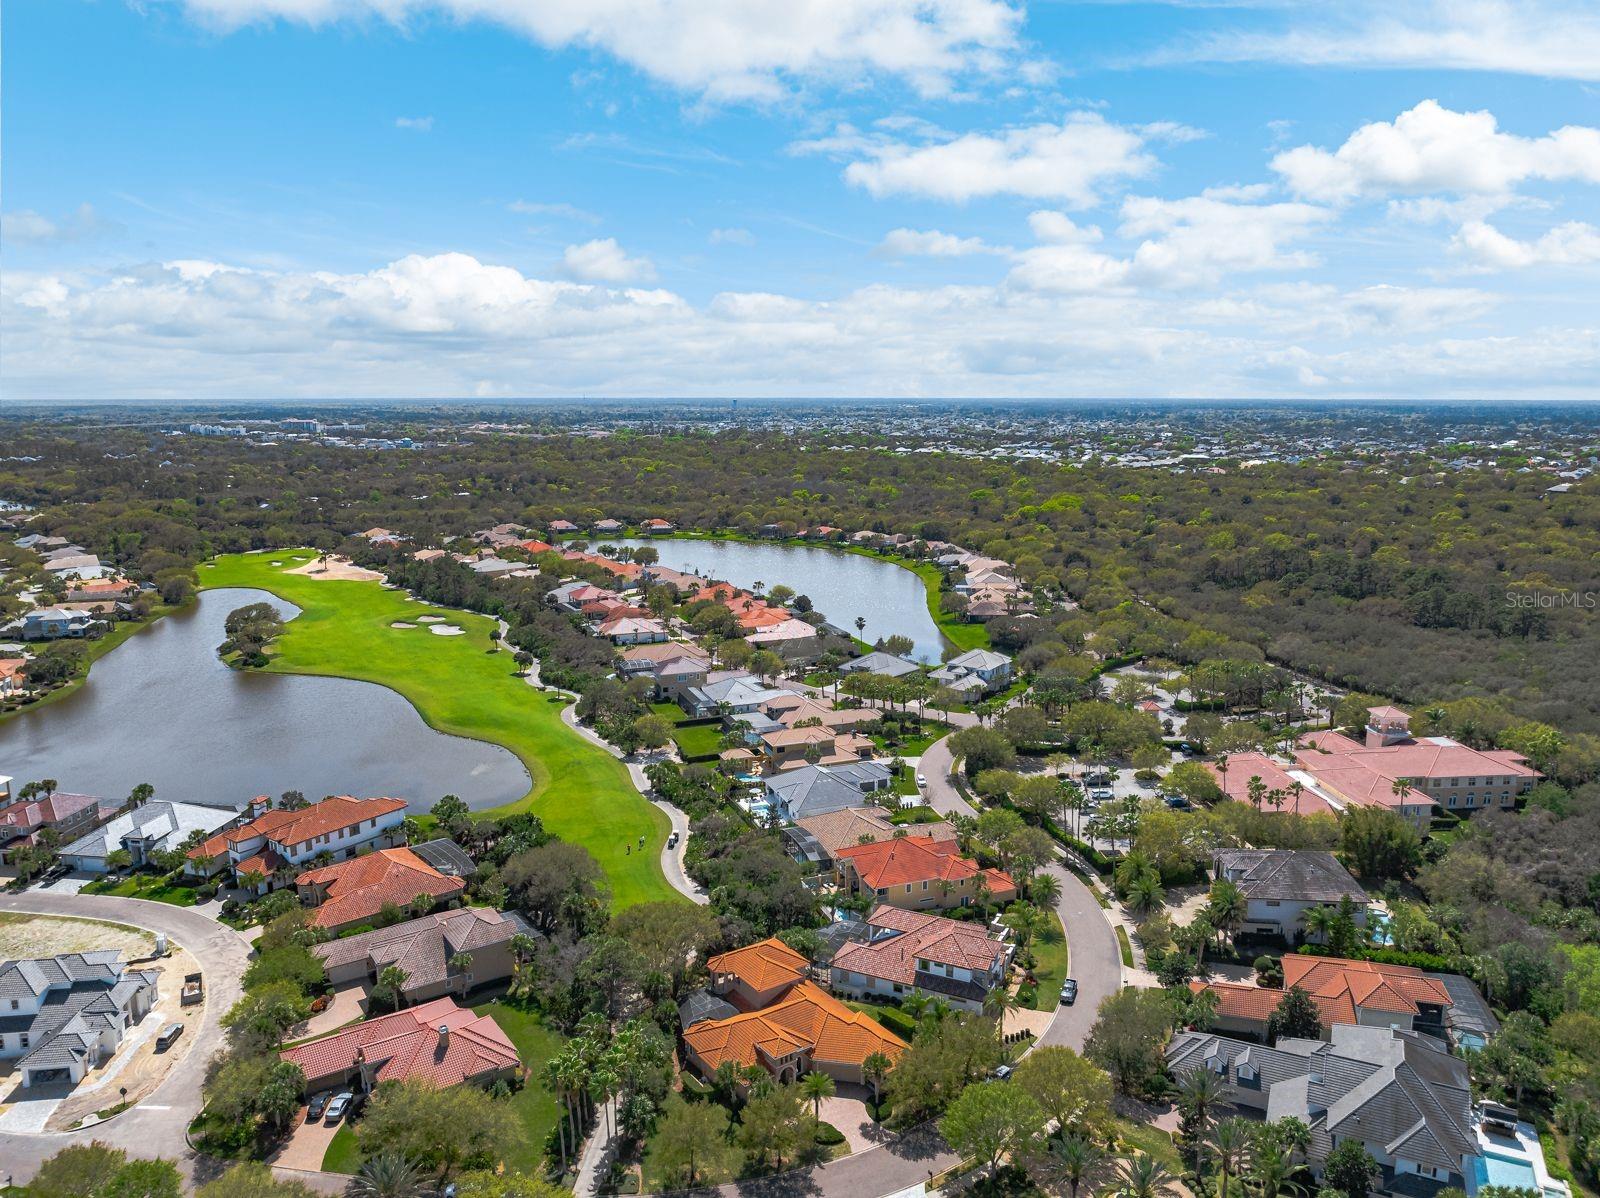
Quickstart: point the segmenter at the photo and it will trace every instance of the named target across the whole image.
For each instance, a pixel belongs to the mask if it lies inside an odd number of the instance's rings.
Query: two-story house
[[[358,799],[347,796],[334,796],[300,809],[273,808],[267,796],[255,799],[237,825],[225,829],[189,850],[188,872],[204,877],[226,870],[236,885],[244,885],[246,877],[260,875],[253,888],[260,894],[286,882],[300,868],[326,855],[330,863],[345,860],[363,847],[382,848],[402,843],[406,800],[395,798]],[[274,881],[279,875],[287,875],[282,882]]]
[[[960,654],[929,674],[933,681],[969,697],[991,694],[1006,688],[1012,682],[1012,660],[1007,655],[989,650],[976,649]]]
[[[49,829],[54,831],[60,843],[71,842],[91,831],[101,822],[114,816],[118,804],[91,796],[57,791],[39,798],[11,803],[0,803],[0,860],[10,860],[10,854],[20,848],[38,843],[40,834]]]
[[[770,776],[764,781],[765,801],[768,808],[790,822],[828,813],[866,805],[870,796],[892,791],[893,773],[887,765],[871,760],[837,765],[806,765]]]
[[[1338,905],[1347,897],[1354,905],[1354,920],[1364,927],[1369,898],[1351,874],[1329,852],[1276,849],[1222,849],[1213,856],[1213,877],[1234,883],[1245,896],[1247,907],[1241,930],[1244,934],[1279,937],[1292,944],[1305,936],[1304,913],[1313,908]]]
[[[104,627],[104,620],[94,613],[59,607],[37,609],[27,613],[22,619],[21,634],[24,640],[79,638],[89,637],[96,629]]]
[[[957,1007],[978,1012],[993,989],[1005,985],[1015,945],[982,925],[881,904],[866,917],[866,939],[849,942],[836,952],[830,964],[830,986],[835,993],[859,999],[872,996],[895,1000],[917,993],[938,997]]]
[[[11,961],[0,967],[0,1059],[15,1060],[22,1086],[74,1084],[116,1052],[128,1030],[143,1019],[158,999],[159,972],[128,970],[116,950],[98,950],[39,959]]]
[[[1214,1029],[1266,1039],[1271,1017],[1290,988],[1301,988],[1315,1003],[1325,1030],[1344,1024],[1386,1027],[1444,1037],[1453,1000],[1442,979],[1414,968],[1373,962],[1287,953],[1282,959],[1284,987],[1280,989],[1225,981],[1191,982],[1191,990],[1212,992],[1218,998]]]
[[[1415,1032],[1349,1024],[1334,1026],[1330,1041],[1285,1039],[1272,1048],[1207,1032],[1178,1032],[1165,1052],[1169,1068],[1178,1077],[1205,1069],[1217,1079],[1228,1102],[1275,1119],[1294,1117],[1306,1122],[1311,1132],[1306,1158],[1314,1175],[1319,1176],[1332,1149],[1348,1140],[1360,1143],[1381,1168],[1372,1192],[1409,1198],[1425,1198],[1445,1187],[1473,1190],[1485,1149],[1475,1127],[1467,1062],[1450,1055],[1442,1042]]]
[[[972,906],[983,891],[994,901],[1004,902],[1016,897],[1017,887],[1009,875],[1000,870],[983,868],[971,859],[961,856],[956,841],[909,835],[838,850],[835,854],[835,885],[848,894],[869,894],[882,904],[909,909],[943,909]]]

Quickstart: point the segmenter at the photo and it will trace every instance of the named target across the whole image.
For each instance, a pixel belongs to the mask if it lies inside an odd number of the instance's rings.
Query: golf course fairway
[[[316,556],[306,549],[220,556],[198,570],[202,589],[241,587],[269,591],[302,609],[273,645],[267,671],[338,676],[384,685],[406,698],[434,730],[502,745],[521,759],[534,783],[523,800],[478,814],[499,815],[531,810],[560,839],[585,846],[608,875],[615,910],[648,901],[681,898],[664,879],[658,862],[670,821],[635,790],[622,763],[563,724],[560,712],[567,701],[533,688],[516,676],[510,651],[491,653],[494,622],[484,615],[417,603],[375,581],[332,580],[288,572]],[[430,611],[448,618],[464,635],[433,636],[424,624],[410,629],[389,627],[394,622],[412,623]]]

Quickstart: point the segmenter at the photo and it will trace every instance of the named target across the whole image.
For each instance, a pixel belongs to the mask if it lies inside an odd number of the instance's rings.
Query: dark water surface
[[[227,613],[247,603],[269,602],[287,617],[299,614],[293,604],[254,588],[203,591],[195,608],[161,618],[95,663],[87,682],[64,700],[17,715],[0,726],[0,771],[20,783],[50,776],[62,790],[121,799],[139,782],[153,783],[158,798],[238,806],[254,795],[300,790],[313,800],[328,794],[402,797],[423,809],[446,793],[456,793],[477,810],[524,796],[532,784],[517,756],[499,746],[438,732],[428,727],[406,699],[384,687],[350,679],[234,671],[223,664],[216,654]]]
[[[909,636],[914,642],[913,658],[938,663],[943,639],[927,608],[925,586],[916,574],[893,563],[863,555],[812,547],[730,541],[666,538],[639,540],[597,538],[590,543],[635,547],[648,545],[658,551],[661,565],[750,589],[758,580],[768,587],[782,583],[809,597],[831,623],[854,634],[856,617],[867,619],[863,638],[870,643],[894,634]]]

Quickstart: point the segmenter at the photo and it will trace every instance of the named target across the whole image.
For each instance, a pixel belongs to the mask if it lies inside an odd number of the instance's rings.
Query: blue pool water
[[[1525,1161],[1492,1153],[1487,1153],[1479,1159],[1477,1166],[1477,1181],[1479,1186],[1492,1185],[1505,1187],[1538,1190],[1537,1177],[1532,1165]]]

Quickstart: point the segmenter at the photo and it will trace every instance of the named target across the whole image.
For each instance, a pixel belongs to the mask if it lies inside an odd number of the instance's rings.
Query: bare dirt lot
[[[154,935],[147,931],[118,924],[88,919],[68,919],[28,914],[0,913],[0,960],[36,958],[89,950],[116,948],[128,958],[143,956],[153,951]]]
[[[356,566],[347,559],[339,557],[331,557],[326,559],[313,558],[301,566],[285,571],[286,573],[304,575],[323,580],[349,580],[366,581],[383,579],[384,575],[379,572]]]

